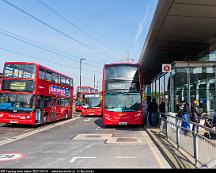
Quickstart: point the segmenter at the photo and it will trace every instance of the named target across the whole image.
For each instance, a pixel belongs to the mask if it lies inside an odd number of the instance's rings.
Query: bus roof
[[[110,66],[121,65],[130,65],[139,66],[139,63],[135,63],[125,62],[115,62],[117,63],[104,64],[104,67]]]
[[[54,72],[58,74],[68,78],[73,79],[73,78],[68,76],[56,71],[49,68],[41,65],[37,63],[31,62],[5,62],[5,64],[31,64],[38,65],[38,66],[43,68],[49,71]]]
[[[82,87],[78,86],[76,87],[79,88],[87,88],[96,89],[90,86],[80,86]]]

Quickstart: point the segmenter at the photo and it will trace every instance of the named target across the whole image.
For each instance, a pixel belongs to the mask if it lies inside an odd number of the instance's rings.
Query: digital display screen
[[[26,82],[11,82],[10,85],[10,89],[13,90],[21,90],[25,91],[26,87]]]
[[[89,94],[84,96],[86,97],[84,98],[96,98],[101,96],[98,94]]]
[[[8,90],[20,92],[33,92],[34,90],[34,81],[30,80],[3,80],[2,86],[2,90]]]
[[[56,95],[65,96],[69,97],[70,95],[70,93],[69,88],[63,88],[56,86],[52,86],[51,84],[50,89],[50,94]]]
[[[109,84],[108,82],[107,90],[137,90],[136,85],[136,83],[134,82],[110,82]]]

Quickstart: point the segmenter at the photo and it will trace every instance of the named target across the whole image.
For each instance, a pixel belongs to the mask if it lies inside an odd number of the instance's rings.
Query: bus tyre
[[[43,120],[44,120],[43,125],[47,125],[46,124],[48,121],[48,116],[49,115],[45,114]]]
[[[68,119],[68,112],[66,112],[65,117],[65,119]]]

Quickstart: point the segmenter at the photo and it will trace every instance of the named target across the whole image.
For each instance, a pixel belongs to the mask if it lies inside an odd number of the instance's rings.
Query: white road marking
[[[126,157],[122,156],[118,156],[114,158],[119,159],[136,159],[138,157]]]
[[[96,159],[96,157],[73,157],[70,161],[71,163],[75,162],[76,159]]]
[[[87,121],[86,122],[91,120],[91,118],[89,118],[83,121]]]
[[[5,154],[0,154],[0,162],[3,161],[7,161],[20,159],[24,157],[24,155],[23,154],[15,153],[9,153]]]
[[[39,133],[43,131],[45,131],[52,128],[68,123],[76,120],[80,118],[81,117],[77,117],[77,118],[70,119],[65,121],[50,125],[48,125],[44,127],[39,128],[36,130],[29,132],[25,133],[21,135],[16,136],[11,139],[7,139],[0,142],[0,146],[13,142],[26,137]]]

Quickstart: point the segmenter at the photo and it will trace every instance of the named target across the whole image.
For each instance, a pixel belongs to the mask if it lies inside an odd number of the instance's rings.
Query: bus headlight
[[[109,118],[111,117],[107,114],[105,114],[105,117],[109,117]]]
[[[134,116],[137,117],[141,116],[141,113],[139,113]]]
[[[4,114],[0,114],[0,118],[2,118]]]

